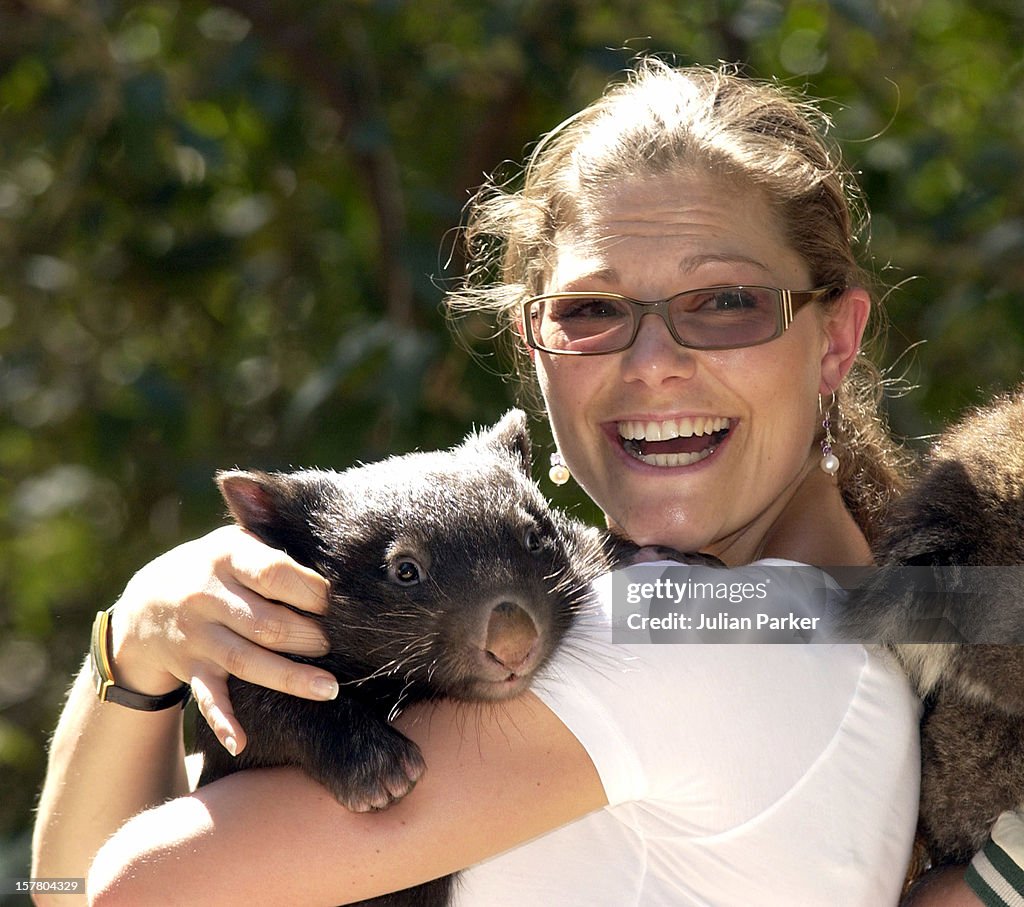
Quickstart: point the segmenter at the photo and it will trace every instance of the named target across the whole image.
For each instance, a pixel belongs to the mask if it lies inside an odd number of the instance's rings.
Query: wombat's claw
[[[328,785],[339,802],[352,812],[364,812],[384,810],[408,794],[422,775],[426,767],[417,745],[403,739],[404,751],[380,750],[371,754],[363,753],[364,763],[354,768],[345,779]]]

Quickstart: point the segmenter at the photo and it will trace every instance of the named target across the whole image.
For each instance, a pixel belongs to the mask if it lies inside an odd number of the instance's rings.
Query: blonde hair
[[[789,245],[807,262],[813,286],[871,288],[872,280],[858,262],[853,248],[867,221],[854,180],[842,167],[839,152],[827,139],[829,120],[814,105],[776,85],[741,77],[733,68],[675,68],[653,57],[640,61],[624,80],[611,86],[603,96],[547,134],[530,154],[518,190],[492,182],[481,189],[470,204],[464,235],[469,263],[465,285],[447,299],[452,312],[487,309],[498,316],[503,331],[518,342],[514,322],[520,302],[541,292],[552,266],[558,231],[585,216],[587,202],[620,180],[683,172],[704,172],[758,189],[768,201]],[[876,367],[861,354],[836,394],[842,421],[833,430],[841,462],[839,480],[847,506],[871,541],[892,499],[904,487],[907,457],[890,436],[880,412],[882,382]]]

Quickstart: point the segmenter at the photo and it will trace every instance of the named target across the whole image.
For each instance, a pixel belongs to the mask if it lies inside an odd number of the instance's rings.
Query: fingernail
[[[339,687],[336,679],[321,676],[314,679],[311,683],[311,688],[316,697],[325,700],[332,700],[336,698],[339,692]]]
[[[224,739],[223,745],[232,757],[237,756],[237,743],[234,737],[229,736]]]

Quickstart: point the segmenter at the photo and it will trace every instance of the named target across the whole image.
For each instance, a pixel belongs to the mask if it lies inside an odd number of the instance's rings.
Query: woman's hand
[[[112,622],[112,655],[114,676],[120,686],[150,694],[166,693],[184,682],[190,684],[201,712],[225,748],[235,756],[246,744],[245,732],[233,714],[227,687],[228,675],[304,698],[327,700],[338,695],[336,678],[322,669],[294,662],[275,652],[315,656],[328,652],[328,642],[315,621],[278,604],[282,602],[315,615],[326,611],[328,584],[324,578],[240,528],[231,525],[176,548],[147,565],[135,575],[116,604]]]
[[[113,610],[110,653],[114,680],[123,687],[154,696],[168,692],[185,682],[191,684],[204,716],[229,751],[238,752],[245,744],[244,732],[233,715],[227,691],[228,674],[308,698],[330,698],[338,691],[334,678],[320,668],[298,664],[271,650],[309,655],[323,654],[327,645],[315,621],[277,603],[282,601],[312,614],[326,610],[327,581],[237,527],[221,529],[169,552],[142,569],[131,581]],[[187,792],[180,707],[148,712],[98,700],[87,662],[74,682],[50,746],[48,770],[39,803],[33,841],[33,876],[84,877],[100,846],[133,815]]]

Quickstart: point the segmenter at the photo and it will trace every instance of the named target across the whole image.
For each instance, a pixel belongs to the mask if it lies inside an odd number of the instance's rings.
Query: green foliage
[[[1015,0],[871,2],[867,0],[729,0],[682,3],[670,0],[306,0],[198,2],[194,0],[25,0],[0,5],[0,710],[0,841],[0,863],[22,860],[30,806],[42,771],[43,743],[69,676],[81,658],[92,613],[112,601],[134,569],[156,553],[217,523],[219,508],[210,475],[223,465],[344,465],[397,450],[444,445],[503,410],[514,397],[486,343],[476,344],[481,363],[451,339],[439,308],[442,286],[457,275],[461,259],[449,236],[469,192],[504,160],[519,160],[531,141],[590,99],[640,50],[659,49],[684,62],[743,61],[753,75],[777,77],[822,98],[874,211],[871,264],[885,287],[893,330],[888,359],[923,337],[909,376],[922,390],[893,404],[896,426],[908,435],[931,431],[966,404],[1019,380],[1024,346],[1024,202],[1018,167],[1024,156],[1024,16]]]

